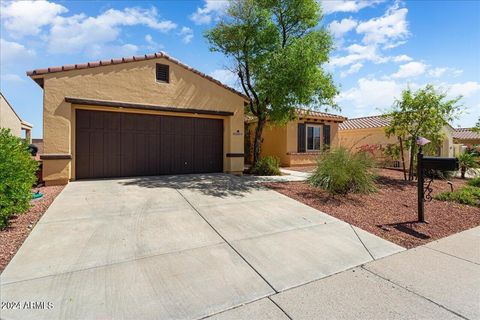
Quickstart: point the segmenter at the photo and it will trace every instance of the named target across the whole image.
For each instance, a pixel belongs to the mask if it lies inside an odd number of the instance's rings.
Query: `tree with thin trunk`
[[[334,99],[338,92],[329,73],[322,69],[322,64],[326,63],[332,47],[332,39],[327,30],[319,25],[322,18],[320,6],[316,0],[232,0],[226,15],[213,29],[206,32],[206,36],[211,46],[211,50],[225,54],[232,61],[232,69],[238,76],[239,83],[249,100],[246,113],[253,115],[257,120],[254,138],[253,155],[254,164],[259,160],[263,128],[268,121],[274,124],[284,124],[296,117],[296,108],[300,106],[319,108],[328,106],[338,109]]]
[[[405,141],[405,145],[410,151],[410,161],[408,175],[408,180],[413,180],[414,176],[414,162],[417,151],[417,146],[416,141],[417,137],[424,137],[431,141],[430,150],[442,144],[441,143],[444,137],[441,132],[442,127],[449,124],[458,114],[461,108],[458,103],[462,96],[451,99],[447,99],[447,93],[438,91],[430,84],[414,92],[409,88],[403,91],[401,99],[397,99],[394,104],[393,108],[387,115],[391,120],[389,125],[386,129],[386,135],[400,137]]]

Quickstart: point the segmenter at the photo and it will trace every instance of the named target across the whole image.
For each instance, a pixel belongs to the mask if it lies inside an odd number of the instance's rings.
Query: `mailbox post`
[[[423,156],[422,147],[431,141],[424,138],[417,138],[417,143],[419,146],[419,150],[417,156],[417,192],[418,200],[417,198],[418,208],[418,222],[425,222],[424,204],[425,200],[425,189],[424,185],[425,181],[425,173],[427,170],[431,172],[435,170],[448,171],[456,171],[459,167],[459,163],[457,158],[435,157],[427,157]],[[433,174],[426,188],[431,192],[430,184],[433,179]],[[432,197],[427,194],[427,198],[430,202],[431,198]]]
[[[417,198],[418,196],[417,202],[418,210],[417,208],[418,216],[418,222],[425,222],[424,207],[424,176],[423,161],[422,144],[421,146],[420,144],[419,149],[417,156]]]

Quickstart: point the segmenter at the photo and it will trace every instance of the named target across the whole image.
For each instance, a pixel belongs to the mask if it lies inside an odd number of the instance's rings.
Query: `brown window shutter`
[[[323,128],[323,140],[324,146],[327,145],[329,146],[331,142],[331,126],[329,125],[324,125]]]
[[[156,80],[162,82],[169,83],[169,65],[161,64],[156,64]]]
[[[299,153],[303,153],[306,152],[306,129],[306,125],[303,123],[298,123],[298,127],[297,136],[298,140],[297,143],[297,148]]]

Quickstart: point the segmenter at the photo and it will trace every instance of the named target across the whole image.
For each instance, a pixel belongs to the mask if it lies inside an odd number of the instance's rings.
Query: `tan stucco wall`
[[[267,124],[263,131],[262,137],[263,139],[261,149],[261,156],[274,156],[280,159],[281,164],[284,165],[287,161],[287,153],[286,149],[287,135],[287,130],[285,126],[272,126]],[[253,132],[252,137],[255,136]]]
[[[385,134],[385,127],[381,127],[377,128],[358,129],[350,130],[339,130],[339,142],[341,146],[354,151],[359,150],[356,148],[366,145],[380,145],[384,147],[389,144],[393,144],[398,145],[398,140],[394,135],[388,138]],[[444,136],[444,139],[440,151],[440,156],[447,157],[453,157],[453,152],[454,150],[453,145],[452,132],[449,126],[444,126],[441,131]],[[382,151],[378,151],[375,155],[378,161],[386,160],[386,159]],[[407,149],[404,154],[405,158],[407,168],[409,164],[409,153]]]
[[[9,128],[12,134],[16,136],[21,137],[21,121],[9,105],[7,101],[4,99],[3,95],[0,95],[0,128]]]
[[[384,148],[390,144],[399,145],[398,139],[394,136],[388,137],[385,134],[385,127],[380,127],[378,128],[372,128],[348,130],[339,130],[339,144],[345,148],[354,151],[358,151],[360,146],[371,145],[369,146],[378,145]],[[380,163],[385,163],[384,161],[390,162],[381,150],[377,150],[375,153],[375,159]],[[404,153],[405,165],[408,168],[410,160],[409,153],[406,149]],[[400,158],[394,160],[401,160],[401,156]],[[394,165],[392,163],[387,166]]]
[[[162,58],[158,59],[119,64],[93,68],[48,74],[44,76],[44,108],[43,112],[44,140],[44,154],[69,154],[73,155],[73,160],[44,160],[44,181],[65,181],[75,178],[75,135],[74,109],[81,106],[73,106],[65,101],[65,97],[69,97],[148,104],[170,107],[202,109],[206,110],[235,112],[233,116],[224,117],[224,172],[243,172],[243,158],[227,158],[226,153],[243,153],[243,115],[244,98],[176,64]],[[155,63],[169,64],[170,68],[170,83],[160,83],[155,80]],[[158,112],[136,110],[135,112],[143,113],[164,114]],[[87,108],[97,110],[107,110],[106,108],[92,106]],[[108,108],[109,111],[128,111],[120,109]],[[183,112],[180,116],[193,116]],[[238,130],[239,134],[232,134]],[[176,115],[172,113],[165,113],[171,115]]]
[[[393,136],[387,138],[385,134],[385,129],[382,127],[378,128],[357,129],[353,130],[339,130],[339,141],[341,146],[348,149],[355,151],[360,147],[364,145],[377,145],[379,144],[384,146],[390,144],[397,144],[398,142],[397,138]]]
[[[261,156],[274,156],[279,158],[282,166],[302,166],[315,164],[318,153],[308,153],[298,154],[298,149],[297,145],[298,139],[298,123],[316,123],[321,124],[322,122],[331,126],[331,147],[338,147],[338,123],[321,120],[314,121],[312,120],[307,121],[303,119],[297,119],[288,122],[285,126],[272,126],[267,124],[263,131],[262,138]],[[252,140],[252,149],[253,147],[253,140],[256,123],[252,123],[250,126],[251,131],[250,136]],[[321,132],[321,140],[323,143],[323,129]]]
[[[444,136],[444,140],[443,140],[440,152],[440,156],[445,157],[453,157],[454,155],[453,131],[453,130],[454,129],[448,126],[444,126],[441,131]]]

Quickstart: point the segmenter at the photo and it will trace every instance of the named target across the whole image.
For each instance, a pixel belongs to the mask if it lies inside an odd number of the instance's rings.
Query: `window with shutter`
[[[323,142],[325,146],[330,146],[331,141],[331,126],[329,125],[324,125],[323,128]]]
[[[156,80],[159,82],[169,83],[169,65],[161,64],[156,64]]]
[[[306,151],[305,139],[306,131],[306,127],[304,123],[298,123],[297,138],[297,151],[300,153],[302,153]]]

